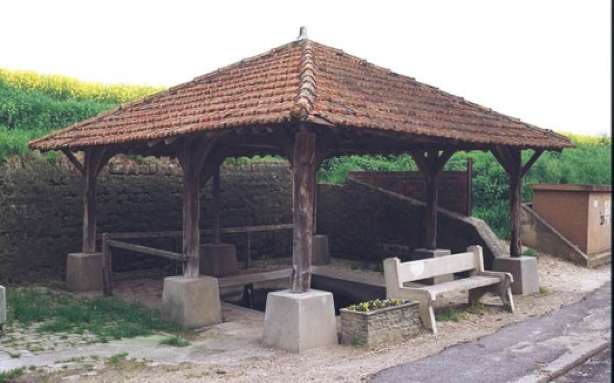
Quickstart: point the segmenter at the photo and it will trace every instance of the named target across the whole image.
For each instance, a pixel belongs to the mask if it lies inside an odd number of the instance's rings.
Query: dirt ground
[[[80,376],[80,381],[93,382],[178,382],[189,381],[260,382],[367,382],[371,375],[385,368],[434,354],[454,344],[471,341],[496,331],[507,324],[542,315],[550,311],[579,300],[611,278],[610,265],[589,270],[544,254],[538,257],[540,285],[544,288],[541,295],[515,296],[516,313],[511,314],[503,310],[497,298],[491,297],[485,299],[485,312],[478,314],[463,313],[463,319],[457,322],[438,322],[439,333],[435,336],[425,332],[404,343],[373,348],[342,346],[307,351],[299,355],[265,348],[257,340],[262,331],[252,331],[250,344],[245,344],[246,349],[256,351],[243,357],[215,359],[204,362],[156,363],[128,362],[120,368],[104,369],[94,376]],[[451,305],[461,310],[466,307],[466,295],[458,295],[440,301],[439,305]],[[203,343],[202,348],[211,347],[211,343]],[[236,344],[239,353],[242,345]]]

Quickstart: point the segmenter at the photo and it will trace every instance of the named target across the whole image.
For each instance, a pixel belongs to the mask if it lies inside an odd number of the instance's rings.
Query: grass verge
[[[24,374],[26,370],[25,367],[22,367],[18,368],[2,372],[0,372],[0,383],[6,383],[10,382]]]
[[[170,336],[162,339],[159,343],[159,345],[163,345],[175,347],[185,347],[191,344],[190,343],[190,342],[185,339],[175,336]]]
[[[26,288],[16,291],[12,289],[7,293],[9,323],[17,321],[20,325],[26,327],[34,323],[42,323],[36,330],[41,333],[56,333],[60,332],[82,334],[87,331],[92,334],[99,336],[99,341],[104,342],[108,338],[128,338],[149,335],[156,331],[174,331],[179,329],[176,324],[162,320],[158,311],[148,309],[136,303],[126,303],[114,297],[77,298],[73,295],[54,291],[47,289]]]

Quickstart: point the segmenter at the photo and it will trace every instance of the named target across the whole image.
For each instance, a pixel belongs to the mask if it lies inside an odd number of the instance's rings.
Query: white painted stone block
[[[287,290],[268,294],[265,314],[264,325],[263,341],[266,346],[299,353],[305,350],[339,344],[335,318],[333,295],[329,292],[321,291],[313,289],[306,293],[294,294]]]

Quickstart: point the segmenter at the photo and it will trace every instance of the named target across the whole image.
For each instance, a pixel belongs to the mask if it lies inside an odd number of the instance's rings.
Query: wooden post
[[[521,191],[522,170],[521,163],[521,150],[515,149],[510,149],[511,158],[510,187],[510,213],[511,217],[510,250],[510,255],[513,257],[520,257],[522,253],[521,226],[521,200],[522,202]]]
[[[213,244],[221,244],[220,223],[220,167],[218,166],[215,170],[213,177],[212,194],[212,211],[214,223],[213,232]]]
[[[94,253],[95,249],[97,224],[96,209],[96,173],[96,154],[93,149],[88,149],[85,153],[85,157],[84,172],[82,180],[83,212],[82,253]]]
[[[186,278],[199,278],[200,244],[200,232],[199,228],[200,208],[200,181],[199,183],[200,171],[196,159],[195,146],[186,144],[183,157],[183,253],[187,259],[183,271]]]
[[[437,249],[437,219],[438,197],[438,186],[439,174],[449,159],[454,153],[453,151],[445,151],[440,155],[438,150],[429,150],[421,152],[410,152],[411,155],[422,174],[425,182],[425,197],[426,203],[425,226],[425,233],[424,246],[428,249]]]
[[[106,148],[88,148],[85,152],[83,165],[77,166],[78,162],[74,156],[68,157],[82,173],[83,218],[83,230],[82,253],[95,253],[97,223],[96,198],[96,180],[99,173],[107,162],[110,160],[115,153],[111,150]]]
[[[536,150],[533,155],[526,164],[522,167],[522,150],[517,148],[505,147],[498,147],[491,151],[495,157],[507,173],[510,180],[510,257],[520,257],[522,254],[522,190],[522,180],[528,171],[543,152],[543,150]]]
[[[316,134],[310,130],[308,124],[301,124],[299,129],[294,135],[293,158],[293,225],[293,270],[291,292],[296,293],[307,292],[310,288],[311,277],[310,270],[313,249],[315,178],[315,152]]]

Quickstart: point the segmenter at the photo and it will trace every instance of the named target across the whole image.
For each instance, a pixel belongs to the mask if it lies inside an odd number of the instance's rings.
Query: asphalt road
[[[495,333],[482,337],[476,341],[452,346],[435,355],[380,371],[371,381],[375,383],[393,383],[400,382],[423,383],[493,383],[504,382],[533,383],[547,381],[553,376],[557,376],[587,356],[611,343],[611,283],[608,282],[580,301],[553,311],[545,315],[505,326]],[[560,382],[586,382],[578,379],[580,373],[602,378],[600,370],[604,361],[598,363],[599,357],[603,358],[610,353],[599,353],[595,363],[586,363],[579,367],[578,376],[569,375],[569,380]]]
[[[612,376],[612,368],[611,363],[612,359],[611,346],[589,359],[584,363],[568,372],[564,375],[553,381],[555,383],[607,383],[611,382]]]

